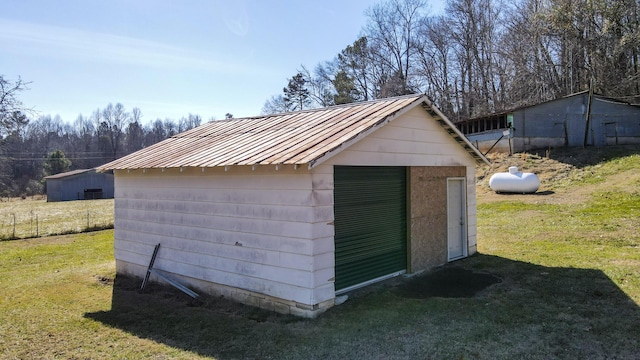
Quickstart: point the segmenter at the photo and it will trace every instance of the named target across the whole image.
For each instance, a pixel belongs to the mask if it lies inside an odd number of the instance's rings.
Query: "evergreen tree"
[[[284,95],[284,99],[285,103],[289,104],[292,111],[301,110],[307,108],[310,102],[310,95],[308,90],[306,86],[307,81],[302,73],[299,72],[289,80],[287,87],[283,88]]]
[[[334,96],[334,102],[336,105],[350,103],[354,102],[358,100],[360,96],[360,92],[356,88],[353,79],[344,71],[339,71],[336,75],[333,82],[336,92]]]
[[[44,164],[44,170],[47,175],[53,175],[61,173],[68,171],[71,166],[71,161],[67,158],[62,150],[56,150],[48,155],[46,160]]]
[[[340,52],[337,57],[337,62],[338,66],[353,82],[359,95],[357,100],[362,100],[366,101],[373,99],[373,93],[371,89],[373,81],[371,74],[372,63],[369,48],[367,44],[367,38],[363,36]]]

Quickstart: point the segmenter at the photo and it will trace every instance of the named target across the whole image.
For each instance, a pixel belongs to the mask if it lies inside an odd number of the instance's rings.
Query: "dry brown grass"
[[[114,199],[55,202],[48,203],[44,198],[37,199],[27,198],[28,199],[13,198],[0,201],[0,239],[27,238],[60,234],[77,233],[93,229],[101,229],[113,227],[114,217]]]

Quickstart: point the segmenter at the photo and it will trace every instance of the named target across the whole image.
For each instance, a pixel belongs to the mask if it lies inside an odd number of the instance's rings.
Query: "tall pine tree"
[[[287,87],[283,88],[284,96],[284,101],[292,111],[303,110],[309,106],[310,102],[310,95],[308,90],[306,87],[307,82],[303,74],[299,72],[289,80]]]
[[[44,164],[44,170],[47,175],[53,175],[69,171],[71,165],[71,161],[67,158],[62,150],[56,150],[48,155]]]
[[[353,79],[344,71],[339,71],[336,75],[333,83],[336,93],[334,96],[334,102],[336,105],[350,103],[354,102],[358,100],[360,96],[360,92],[356,88]]]

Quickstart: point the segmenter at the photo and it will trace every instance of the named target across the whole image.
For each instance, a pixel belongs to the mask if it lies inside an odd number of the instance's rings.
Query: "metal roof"
[[[590,90],[585,90],[567,95],[561,97],[532,104],[519,106],[500,111],[477,116],[467,119],[460,120],[455,122],[455,125],[462,124],[493,117],[502,116],[525,109],[533,108],[542,105],[571,98],[582,95],[588,94]],[[608,101],[614,103],[636,107],[640,107],[640,104],[632,104],[623,100],[594,93],[593,98],[603,101]]]
[[[48,176],[43,179],[45,179],[49,180],[50,179],[58,179],[72,176],[85,173],[91,171],[95,171],[95,169],[77,169],[79,170],[75,170],[67,172],[60,173]]]
[[[371,101],[354,103],[318,109],[253,117],[213,121],[177,135],[99,167],[100,170],[168,168],[189,167],[215,167],[241,165],[307,165],[311,168],[330,157],[416,106],[420,105],[458,142],[479,162],[488,162],[485,158],[424,95],[410,95]]]
[[[96,172],[99,170],[105,173],[107,169],[92,168],[90,169],[79,169],[47,176],[44,179],[48,180],[53,179],[58,179],[75,176],[78,175],[90,172]]]

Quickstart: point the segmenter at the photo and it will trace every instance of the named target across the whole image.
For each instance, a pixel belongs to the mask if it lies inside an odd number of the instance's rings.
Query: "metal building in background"
[[[112,172],[98,172],[94,169],[81,169],[49,176],[45,177],[46,183],[47,202],[78,200],[105,199],[114,197],[114,176]]]
[[[551,147],[578,146],[599,146],[640,143],[640,106],[585,91],[558,99],[538,104],[458,122],[456,126],[466,135],[469,140],[485,154],[491,151],[507,152],[512,153]]]

